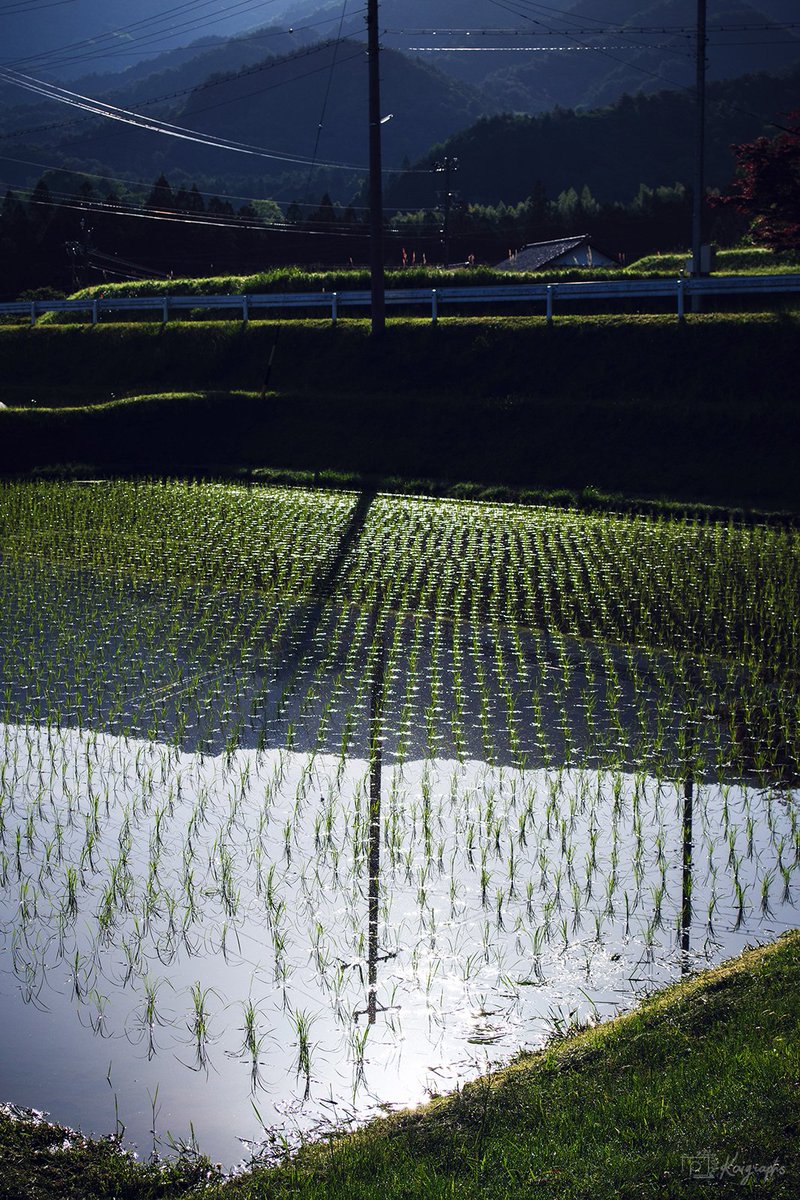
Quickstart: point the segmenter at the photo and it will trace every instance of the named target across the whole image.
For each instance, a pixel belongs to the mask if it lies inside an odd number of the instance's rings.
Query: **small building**
[[[494,269],[503,270],[534,271],[538,270],[567,269],[575,267],[590,268],[610,268],[619,266],[618,262],[596,248],[588,234],[530,244],[513,253],[505,260],[497,264]]]

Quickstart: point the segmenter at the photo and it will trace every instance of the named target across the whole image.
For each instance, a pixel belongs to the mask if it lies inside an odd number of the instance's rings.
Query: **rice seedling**
[[[296,1044],[297,1052],[296,1070],[298,1075],[302,1075],[305,1082],[304,1098],[309,1097],[311,1085],[311,1073],[313,1046],[310,1038],[310,1034],[314,1019],[306,1010],[297,1010],[291,1014],[291,1020],[297,1040]]]
[[[298,1100],[310,1104],[311,1050],[315,1077],[330,1080],[326,1056],[349,1055],[359,1095],[387,1062],[381,1039],[354,1046],[351,1015],[364,995],[395,994],[414,1038],[439,1038],[453,1062],[459,1058],[458,1013],[475,990],[519,992],[520,1030],[535,1028],[554,986],[591,988],[598,961],[640,953],[652,983],[679,969],[678,948],[700,955],[698,924],[727,946],[786,920],[796,900],[800,847],[798,811],[798,535],[796,530],[379,496],[364,507],[357,536],[346,538],[359,499],[292,490],[117,482],[96,488],[50,483],[0,485],[0,922],[26,996],[43,997],[49,973],[67,975],[74,1005],[101,1034],[120,1027],[153,1058],[186,1026],[194,1050],[193,1071],[209,1063],[210,1025],[227,1046],[218,1066],[249,1064],[246,1086],[256,1088],[268,1024],[278,1079],[297,1077]],[[186,997],[190,1015],[162,1003],[169,988]],[[689,765],[695,781],[689,816],[684,788]],[[267,992],[256,1013],[251,987]],[[376,1024],[393,1019],[375,1003]]]
[[[211,1039],[209,1001],[209,997],[218,998],[217,993],[211,987],[203,989],[199,981],[191,985],[190,993],[193,1007],[189,1017],[188,1026],[195,1053],[195,1069],[207,1071],[209,1064],[209,1043]]]

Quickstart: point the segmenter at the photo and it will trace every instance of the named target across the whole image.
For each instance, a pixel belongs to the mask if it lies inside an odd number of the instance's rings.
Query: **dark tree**
[[[750,218],[752,239],[775,250],[800,250],[800,111],[789,115],[789,126],[775,138],[760,137],[753,142],[734,147],[737,165],[737,177],[729,193],[716,199],[715,204],[731,206]]]
[[[170,184],[162,173],[155,182],[151,191],[145,202],[146,207],[157,210],[166,211],[174,210],[175,204],[173,192]]]

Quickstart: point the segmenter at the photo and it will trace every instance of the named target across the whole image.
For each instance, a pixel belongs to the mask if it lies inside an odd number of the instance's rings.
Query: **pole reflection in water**
[[[382,752],[382,728],[385,666],[385,642],[381,636],[376,652],[371,694],[370,723],[370,803],[368,873],[368,989],[367,1012],[369,1025],[375,1023],[377,1008],[376,993],[377,983],[379,899],[381,818]]]
[[[683,955],[682,969],[684,973],[689,969],[690,938],[692,915],[692,852],[693,846],[692,837],[693,815],[694,775],[690,768],[684,782],[684,800],[682,830],[683,835],[682,852],[682,898],[681,921],[681,948]]]

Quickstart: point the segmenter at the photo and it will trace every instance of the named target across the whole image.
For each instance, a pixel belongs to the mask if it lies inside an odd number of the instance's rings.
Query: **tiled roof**
[[[531,244],[518,251],[514,257],[497,264],[497,269],[510,269],[526,271],[539,269],[568,251],[573,250],[589,241],[588,235],[582,235],[569,238],[565,238]]]

